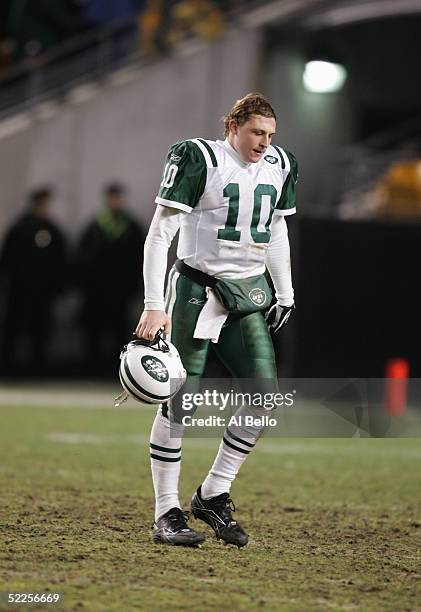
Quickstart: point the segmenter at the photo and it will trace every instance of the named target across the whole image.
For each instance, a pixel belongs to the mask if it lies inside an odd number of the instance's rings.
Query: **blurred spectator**
[[[170,4],[169,0],[146,0],[145,7],[143,11],[138,14],[138,24],[140,39],[140,48],[142,53],[147,56],[167,51],[168,47],[168,35],[170,24]]]
[[[371,194],[372,204],[377,215],[385,216],[404,217],[421,217],[421,159],[416,160],[404,161],[393,164],[377,184],[373,193]]]
[[[134,326],[130,310],[132,300],[136,297],[140,300],[143,248],[145,232],[126,210],[126,191],[123,185],[116,183],[109,183],[104,190],[104,207],[83,232],[76,254],[76,266],[78,278],[83,294],[83,322],[91,374],[100,374],[117,367],[117,359],[123,345],[127,343]]]
[[[125,28],[120,41],[118,27],[112,36],[113,40],[111,47],[114,55],[125,56],[136,48],[139,36],[141,53],[148,56],[168,51],[172,44],[190,37],[197,36],[206,40],[212,40],[222,35],[224,31],[224,15],[231,6],[230,0],[1,0],[0,5],[0,70],[17,60],[25,58],[35,58],[48,49],[56,46],[86,30],[122,22]]]
[[[192,36],[197,36],[206,40],[211,40],[222,36],[224,29],[224,16],[218,5],[211,0],[182,0],[174,4],[172,12],[173,24],[171,30],[170,39],[171,43],[175,44],[179,41]]]
[[[29,193],[29,210],[13,224],[7,233],[0,255],[0,273],[5,286],[5,312],[1,342],[2,373],[11,374],[22,369],[30,376],[45,373],[46,352],[52,326],[52,306],[57,295],[65,284],[66,274],[65,240],[62,233],[50,217],[50,206],[53,194],[49,187],[44,187]]]

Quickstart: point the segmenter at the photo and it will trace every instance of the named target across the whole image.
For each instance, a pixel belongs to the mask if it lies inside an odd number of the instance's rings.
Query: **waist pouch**
[[[272,299],[272,291],[264,275],[263,274],[243,279],[234,280],[230,279],[218,279],[201,271],[195,269],[189,266],[180,260],[177,260],[175,266],[178,272],[204,287],[211,287],[219,300],[229,313],[241,315],[245,315],[268,309]]]

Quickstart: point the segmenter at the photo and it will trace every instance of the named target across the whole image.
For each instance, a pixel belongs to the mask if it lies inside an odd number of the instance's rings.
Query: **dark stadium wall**
[[[385,221],[343,221],[336,219],[318,219],[304,218],[299,220],[299,249],[295,263],[300,272],[296,288],[297,309],[295,319],[295,338],[294,375],[303,377],[383,377],[388,359],[403,358],[409,361],[411,377],[421,377],[421,354],[419,338],[419,314],[421,310],[421,290],[418,282],[421,247],[421,225],[417,223],[392,223]]]

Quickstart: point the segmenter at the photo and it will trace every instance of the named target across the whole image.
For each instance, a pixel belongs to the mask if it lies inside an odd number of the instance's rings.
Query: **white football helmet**
[[[186,373],[177,349],[171,342],[163,339],[159,331],[154,340],[150,341],[138,338],[130,342],[123,350],[120,355],[120,362],[119,375],[121,383],[126,392],[139,401],[151,404],[158,404],[166,401],[175,395],[180,390],[186,379]]]

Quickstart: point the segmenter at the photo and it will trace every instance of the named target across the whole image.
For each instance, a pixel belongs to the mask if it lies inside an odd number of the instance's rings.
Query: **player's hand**
[[[269,329],[275,333],[279,331],[283,325],[287,322],[295,306],[294,304],[291,306],[283,306],[276,303],[268,310],[265,316],[266,321]]]
[[[144,310],[135,331],[136,335],[140,338],[143,338],[149,340],[153,340],[158,330],[163,328],[165,333],[170,333],[171,321],[165,311],[159,310]]]

